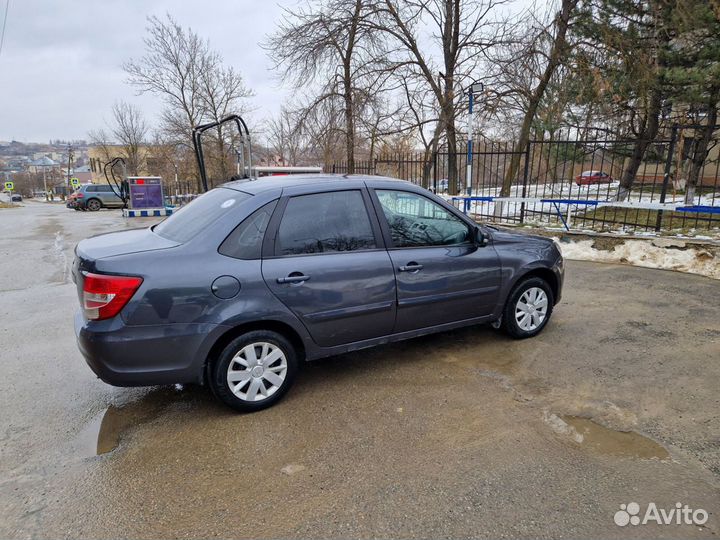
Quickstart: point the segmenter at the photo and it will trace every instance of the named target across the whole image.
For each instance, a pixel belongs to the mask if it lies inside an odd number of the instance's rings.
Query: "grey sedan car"
[[[550,239],[512,233],[478,225],[442,199],[421,188],[402,181],[376,177],[313,175],[234,181],[210,191],[154,227],[105,234],[81,241],[76,247],[73,274],[82,308],[74,320],[79,347],[93,371],[105,382],[122,387],[178,383],[207,383],[218,398],[237,410],[254,411],[273,405],[289,388],[302,362],[478,323],[491,323],[516,338],[533,337],[545,327],[560,296],[563,282],[563,259]]]

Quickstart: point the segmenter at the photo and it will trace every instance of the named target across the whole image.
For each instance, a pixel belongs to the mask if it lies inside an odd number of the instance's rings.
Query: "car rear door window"
[[[280,256],[363,250],[376,248],[376,242],[368,213],[362,194],[359,190],[349,190],[298,196],[290,198],[280,223],[275,242],[275,254]]]
[[[472,237],[469,226],[463,221],[448,210],[431,200],[416,193],[392,190],[375,190],[388,224],[394,247],[413,247],[442,246],[462,244],[470,242]]]
[[[220,254],[239,259],[257,259],[261,258],[262,247],[263,239],[273,212],[277,204],[277,199],[265,205],[251,214],[227,237],[218,250]]]

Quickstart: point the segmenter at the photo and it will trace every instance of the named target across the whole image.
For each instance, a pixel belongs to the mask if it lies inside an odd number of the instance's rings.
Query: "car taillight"
[[[103,275],[86,272],[83,287],[83,310],[86,318],[92,320],[101,320],[113,317],[120,312],[137,290],[143,281],[141,277]]]
[[[84,195],[82,193],[78,193],[74,196],[77,198],[84,198]]]

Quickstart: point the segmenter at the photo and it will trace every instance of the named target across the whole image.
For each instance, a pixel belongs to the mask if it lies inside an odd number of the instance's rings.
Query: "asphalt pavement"
[[[568,261],[565,295],[544,332],[533,340],[513,341],[483,325],[307,364],[286,398],[271,410],[239,416],[215,401],[204,387],[113,388],[96,379],[75,346],[72,317],[79,301],[68,272],[76,242],[101,232],[147,225],[148,220],[123,220],[119,211],[75,212],[57,204],[27,202],[20,208],[0,209],[0,485],[0,538],[264,538],[273,537],[448,538],[716,538],[720,500],[720,336],[719,281],[692,275],[614,265]],[[668,512],[678,503],[708,512],[705,524],[617,524],[634,506],[637,502],[641,519],[651,503]]]

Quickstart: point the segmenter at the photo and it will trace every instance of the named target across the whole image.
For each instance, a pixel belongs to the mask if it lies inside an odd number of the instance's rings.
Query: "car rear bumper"
[[[611,179],[577,179],[576,177],[575,181],[576,185],[589,185],[606,184],[610,184],[614,181]]]
[[[119,316],[106,321],[88,321],[79,310],[75,316],[74,325],[78,346],[90,368],[102,381],[115,386],[146,386],[179,383],[201,383],[203,379],[203,369],[209,349],[208,343],[214,342],[213,336],[222,328],[212,324],[173,324],[127,327]]]

